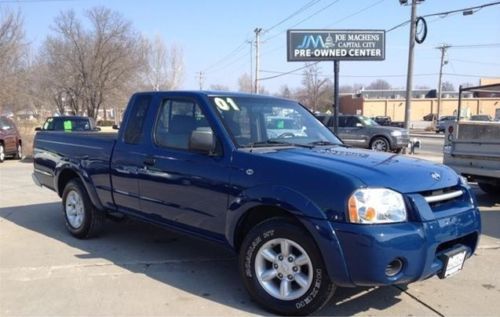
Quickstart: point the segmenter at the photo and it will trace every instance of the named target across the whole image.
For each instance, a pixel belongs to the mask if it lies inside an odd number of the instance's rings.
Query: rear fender
[[[96,190],[91,178],[85,170],[76,164],[69,162],[63,162],[55,167],[54,174],[54,188],[56,188],[59,195],[61,198],[64,190],[64,187],[59,188],[59,180],[61,175],[65,172],[69,170],[76,174],[83,184],[89,196],[92,203],[97,209],[101,210],[105,209],[98,197]]]

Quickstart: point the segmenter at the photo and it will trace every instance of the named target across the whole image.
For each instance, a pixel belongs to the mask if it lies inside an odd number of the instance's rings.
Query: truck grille
[[[459,199],[463,196],[464,192],[462,188],[458,186],[455,186],[438,190],[422,192],[421,194],[424,198],[427,203],[432,207],[445,203],[451,202]]]

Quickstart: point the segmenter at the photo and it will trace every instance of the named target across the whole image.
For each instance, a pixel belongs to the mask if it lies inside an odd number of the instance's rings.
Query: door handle
[[[143,165],[150,166],[154,166],[156,162],[157,161],[153,158],[146,158],[143,163],[145,164]]]

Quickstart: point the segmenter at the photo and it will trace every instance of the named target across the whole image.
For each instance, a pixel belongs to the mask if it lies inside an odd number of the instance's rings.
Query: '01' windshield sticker
[[[236,111],[240,111],[240,109],[237,105],[232,98],[222,98],[218,97],[213,99],[218,109],[222,111],[232,111],[230,110]]]

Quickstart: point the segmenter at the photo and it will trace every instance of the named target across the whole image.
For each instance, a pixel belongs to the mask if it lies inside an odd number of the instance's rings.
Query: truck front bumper
[[[475,208],[457,215],[425,222],[413,222],[385,225],[351,225],[347,224],[335,225],[335,230],[341,246],[352,283],[358,286],[371,286],[407,283],[428,278],[441,272],[444,267],[441,257],[444,252],[459,246],[464,246],[468,249],[467,258],[473,254],[477,246],[480,230],[480,220],[479,211]],[[401,263],[398,273],[394,274],[394,263]]]
[[[340,286],[348,287],[359,286],[376,286],[408,283],[425,279],[442,272],[445,267],[441,257],[445,252],[463,245],[467,250],[466,259],[474,253],[478,243],[481,227],[479,210],[475,207],[461,213],[424,222],[407,222],[403,223],[371,225],[342,223],[319,220],[312,220],[307,226],[315,232],[316,240],[321,251],[329,274],[333,282]],[[401,267],[395,275],[393,270],[395,261],[401,263]]]

